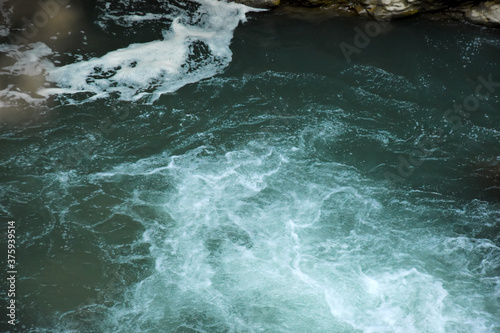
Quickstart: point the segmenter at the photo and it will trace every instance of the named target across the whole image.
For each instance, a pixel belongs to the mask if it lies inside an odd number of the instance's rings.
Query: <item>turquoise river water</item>
[[[500,31],[453,21],[407,19],[388,24],[296,12],[260,12],[241,5],[207,0],[192,3],[160,1],[146,6],[131,0],[110,2],[98,1],[92,14],[53,29],[50,24],[36,36],[25,39],[8,24],[9,12],[4,9],[0,53],[0,218],[2,225],[2,280],[7,277],[7,222],[16,223],[16,325],[9,324],[2,310],[1,332],[402,332],[500,332]],[[0,290],[3,310],[9,305],[7,281]],[[60,9],[53,19],[72,11],[70,6]]]

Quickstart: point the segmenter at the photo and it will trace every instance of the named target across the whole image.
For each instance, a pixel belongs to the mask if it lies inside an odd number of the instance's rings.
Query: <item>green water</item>
[[[115,96],[89,101],[85,93],[68,98],[53,97],[37,107],[20,104],[5,111],[23,116],[0,127],[0,212],[5,228],[8,220],[17,221],[18,324],[1,331],[57,332],[499,332],[500,326],[500,159],[500,67],[500,38],[499,31],[451,22],[431,22],[417,19],[392,22],[347,62],[339,46],[343,42],[354,45],[355,27],[364,28],[367,22],[342,18],[298,18],[284,14],[255,13],[235,30],[231,45],[232,59],[220,74],[189,84],[149,104],[120,100]],[[467,103],[482,83],[481,94],[487,94],[467,114],[445,114],[456,103]],[[103,44],[98,47],[89,40],[98,56],[122,46]],[[111,33],[97,29],[95,41]],[[132,36],[139,42],[147,26]],[[414,153],[430,141],[422,156]],[[398,169],[402,159],[414,165]],[[494,82],[486,87],[478,77]],[[0,292],[7,303],[5,285]]]

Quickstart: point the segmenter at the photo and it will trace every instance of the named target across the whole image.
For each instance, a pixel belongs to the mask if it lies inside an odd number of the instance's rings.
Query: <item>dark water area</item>
[[[16,221],[17,326],[8,325],[3,314],[1,332],[497,332],[500,328],[500,66],[500,33],[496,30],[450,21],[431,21],[419,18],[386,23],[282,12],[247,12],[247,21],[240,23],[246,9],[237,5],[203,0],[197,5],[169,2],[140,7],[134,0],[107,4],[97,1],[97,10],[83,17],[78,29],[59,30],[58,39],[48,34],[25,45],[0,44],[0,216],[3,223],[2,251],[7,251],[7,222]],[[6,284],[0,290],[2,304],[9,303]],[[368,34],[361,42],[358,31]]]
[[[437,141],[443,141],[425,160],[410,177],[402,177],[415,188],[443,191],[469,199],[498,200],[498,162],[494,162],[499,152],[497,125],[499,120],[498,97],[494,92],[486,102],[473,103],[475,90],[480,83],[478,77],[498,77],[498,31],[467,25],[457,22],[430,22],[422,19],[397,21],[380,28],[382,32],[369,40],[369,44],[358,53],[351,54],[349,64],[340,46],[343,42],[355,47],[356,27],[365,32],[368,22],[342,18],[326,19],[321,22],[270,15],[260,14],[259,21],[250,22],[247,29],[237,30],[233,44],[235,58],[226,72],[241,71],[249,74],[266,72],[291,73],[305,78],[295,87],[290,88],[290,97],[296,96],[297,102],[306,104],[327,102],[325,107],[340,108],[354,118],[360,118],[364,129],[369,118],[377,124],[377,130],[396,134],[399,138],[385,147],[378,147],[352,133],[336,143],[336,150],[349,154],[353,150],[365,150],[365,157],[345,161],[376,177],[387,170],[372,170],[381,165],[397,168],[401,152],[406,159],[413,154],[418,144],[439,132]],[[444,187],[440,186],[442,177],[462,180]],[[458,155],[446,150],[445,146],[462,151]],[[446,110],[452,110],[456,118],[446,115]],[[246,47],[250,41],[255,41],[250,50]],[[237,57],[240,46],[243,56]],[[345,153],[341,158],[350,159]]]

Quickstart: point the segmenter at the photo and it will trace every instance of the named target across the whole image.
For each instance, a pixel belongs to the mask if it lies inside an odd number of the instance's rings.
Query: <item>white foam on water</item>
[[[0,14],[2,18],[2,23],[0,23],[0,37],[5,37],[9,35],[11,22],[10,15],[12,13],[12,9],[6,7],[6,1],[8,0],[0,0]]]
[[[427,331],[440,332],[445,332],[445,325],[446,321],[443,316],[444,298],[448,295],[441,283],[431,276],[419,272],[414,268],[407,270],[400,270],[384,273],[378,273],[377,276],[360,275],[353,284],[353,295],[359,294],[361,288],[363,295],[363,303],[354,297],[348,299],[334,290],[329,290],[324,294],[334,316],[341,318],[357,329],[367,332],[423,332]],[[337,302],[342,298],[342,303]]]
[[[0,108],[6,108],[18,104],[21,100],[30,105],[36,105],[44,102],[45,99],[41,96],[36,96],[36,92],[43,83],[43,79],[35,79],[36,76],[41,77],[47,71],[51,70],[53,66],[52,62],[48,59],[54,52],[44,43],[38,42],[22,46],[16,45],[0,44],[0,53],[13,60],[13,64],[0,69],[0,77],[15,78],[12,84],[8,84],[8,86],[0,91]]]
[[[137,100],[143,98],[150,102],[155,101],[162,94],[173,92],[186,85],[215,75],[228,65],[231,59],[231,51],[229,47],[234,31],[238,24],[246,20],[245,14],[255,10],[240,4],[209,0],[199,0],[201,5],[196,14],[196,20],[186,15],[175,18],[169,30],[164,32],[164,38],[153,42],[133,44],[121,49],[112,51],[103,56],[55,68],[48,73],[47,80],[56,83],[60,88],[41,89],[40,93],[46,96],[56,94],[72,94],[78,92],[88,92],[94,94],[96,98],[106,97],[115,92],[123,100]],[[189,20],[197,22],[190,25]],[[153,19],[152,15],[146,18]]]
[[[20,46],[4,44],[0,44],[0,52],[5,52],[7,57],[13,58],[15,60],[14,64],[0,68],[0,75],[14,75],[16,76],[21,75],[34,76],[42,74],[43,70],[47,71],[53,69],[53,64],[46,58],[53,54],[52,50],[45,44],[41,42],[33,43],[26,46]]]
[[[450,238],[437,227],[423,234],[420,225],[435,208],[455,210],[447,201],[427,203],[407,197],[398,207],[383,184],[369,181],[352,168],[337,163],[304,161],[302,157],[314,138],[304,138],[303,144],[293,147],[276,147],[260,142],[253,142],[219,156],[209,147],[200,147],[179,156],[157,155],[135,163],[123,164],[109,171],[89,176],[91,183],[118,181],[124,177],[137,184],[128,204],[120,206],[121,214],[133,216],[133,205],[153,205],[164,218],[159,220],[142,221],[145,230],[141,241],[150,244],[150,252],[155,261],[153,274],[130,288],[125,295],[126,301],[111,308],[102,329],[115,332],[141,331],[146,332],[188,330],[203,332],[307,332],[314,328],[314,332],[490,332],[500,327],[500,322],[488,310],[486,304],[498,291],[494,271],[498,266],[500,250],[489,241],[464,237]],[[141,184],[154,176],[155,182],[165,182],[166,193],[155,192]],[[466,221],[477,212],[467,209],[459,215]],[[489,284],[492,292],[484,291]]]
[[[163,19],[172,19],[172,16],[169,14],[159,14],[147,13],[143,15],[106,15],[106,19],[107,18],[112,20],[118,24],[126,27],[130,27],[134,25],[134,23],[144,22],[149,21],[157,21]]]
[[[42,98],[36,98],[27,93],[14,90],[14,85],[10,85],[5,89],[0,91],[0,108],[9,108],[21,101],[23,101],[29,105],[37,105],[43,103],[44,99]]]

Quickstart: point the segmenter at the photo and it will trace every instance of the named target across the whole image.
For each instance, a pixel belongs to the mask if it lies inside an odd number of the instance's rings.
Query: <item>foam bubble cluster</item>
[[[228,65],[231,59],[230,44],[234,30],[239,23],[245,20],[245,14],[253,9],[234,3],[200,0],[200,6],[195,13],[184,12],[181,16],[174,17],[170,28],[164,31],[163,39],[146,43],[131,44],[127,47],[112,51],[102,56],[56,68],[48,72],[47,80],[58,84],[58,88],[43,89],[40,93],[45,95],[60,94],[71,94],[81,92],[91,93],[96,98],[106,97],[112,94],[117,94],[121,100],[137,100],[142,99],[151,102],[159,98],[161,94],[173,92],[185,85],[215,75]],[[141,19],[153,20],[164,17],[149,15]],[[127,16],[128,20],[139,21],[137,16]]]

